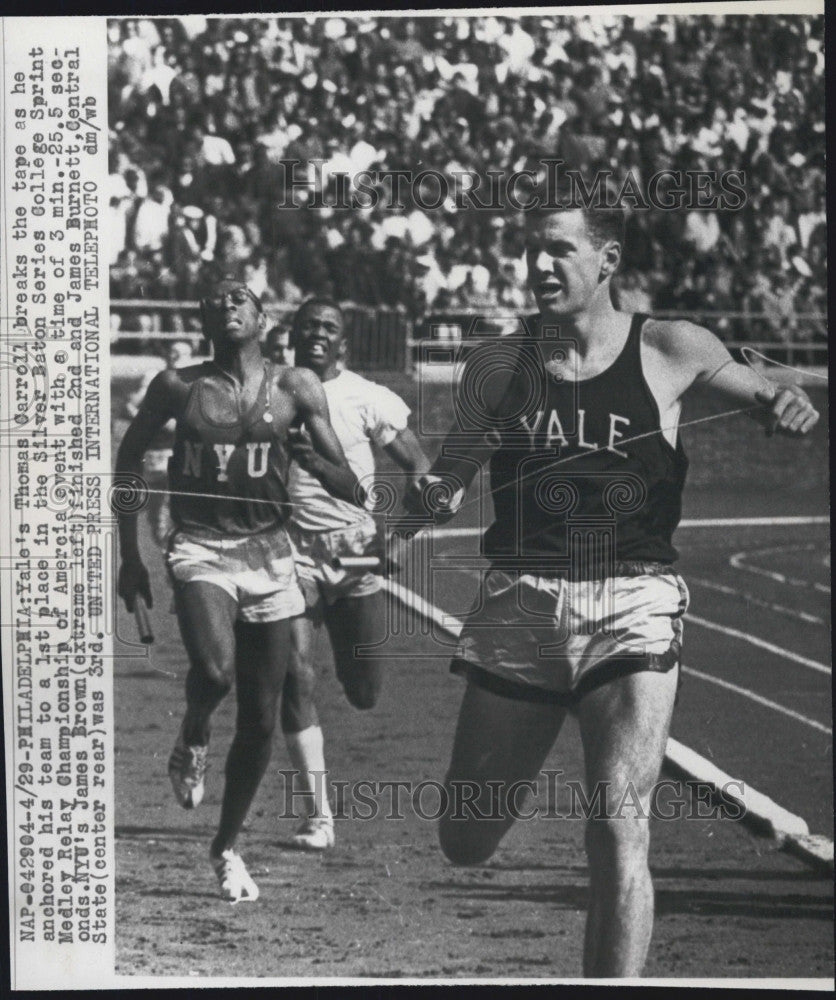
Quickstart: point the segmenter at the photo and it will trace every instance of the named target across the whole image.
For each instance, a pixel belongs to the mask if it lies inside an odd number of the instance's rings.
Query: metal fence
[[[162,341],[183,339],[202,340],[199,322],[199,303],[193,301],[139,300],[111,300],[110,315],[120,317],[119,328],[111,330],[111,352],[117,354],[142,354]],[[342,305],[352,367],[366,371],[405,371],[408,365],[407,350],[413,322],[404,311],[349,304]],[[269,328],[276,325],[289,329],[296,305],[265,305]]]
[[[653,316],[660,319],[683,319],[698,323],[718,334],[733,355],[739,358],[742,348],[751,348],[773,360],[791,365],[826,366],[828,360],[827,315],[817,313],[793,313],[783,317],[761,312],[735,311],[654,311]],[[444,345],[466,344],[468,339],[501,336],[520,329],[519,317],[494,307],[429,314],[415,324],[414,335],[408,342],[410,356],[414,363],[419,360],[423,351],[435,344]]]
[[[398,372],[411,371],[421,360],[422,345],[430,341],[454,345],[472,336],[500,336],[509,329],[508,313],[494,306],[434,314],[416,320],[403,310],[348,304],[343,305],[352,368],[368,372],[383,371]],[[828,357],[827,316],[815,313],[795,313],[785,317],[744,311],[654,312],[658,318],[687,319],[703,324],[719,334],[733,354],[745,347],[753,348],[773,360],[792,365],[826,366]],[[113,300],[110,305],[111,315],[120,317],[119,328],[111,331],[112,352],[116,354],[143,354],[155,349],[161,341],[201,337],[199,325],[199,306],[197,302],[160,300]],[[288,328],[296,305],[277,304],[264,307],[271,326],[278,324]],[[510,326],[518,326],[517,320],[511,317]],[[790,335],[785,339],[777,335],[782,331]]]

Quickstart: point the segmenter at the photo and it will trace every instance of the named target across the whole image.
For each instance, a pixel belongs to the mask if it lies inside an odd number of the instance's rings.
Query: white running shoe
[[[300,850],[313,851],[323,851],[334,847],[335,843],[334,822],[332,816],[318,816],[305,819],[296,832],[289,840],[290,845]]]
[[[204,781],[207,763],[208,746],[187,746],[183,740],[182,728],[168,762],[168,772],[177,801],[185,809],[195,809],[201,802],[204,796]]]
[[[259,889],[249,874],[241,857],[231,849],[227,849],[218,857],[209,856],[218,880],[221,892],[225,899],[233,903],[244,901],[256,901],[259,895]]]

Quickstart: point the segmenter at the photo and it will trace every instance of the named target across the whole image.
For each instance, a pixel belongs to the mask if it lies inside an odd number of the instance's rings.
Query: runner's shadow
[[[189,899],[202,900],[209,900],[215,903],[222,903],[228,906],[230,904],[219,896],[217,892],[207,891],[204,892],[183,890],[181,886],[177,888],[167,888],[138,890],[137,895],[143,897]]]
[[[690,888],[681,891],[661,889],[656,892],[656,910],[659,915],[683,913],[698,916],[742,916],[773,919],[807,919],[833,921],[833,893],[827,893],[814,897],[797,893],[781,893],[777,894],[761,893],[745,893],[713,890],[695,890]]]
[[[123,825],[115,827],[115,839],[152,839],[175,842],[185,840],[206,840],[213,835],[214,828],[206,827],[187,828],[179,827],[174,828]]]
[[[435,881],[422,883],[422,888],[436,891],[450,898],[478,900],[484,902],[530,902],[557,905],[563,908],[578,909],[585,908],[588,901],[588,886],[574,884],[557,886],[539,885],[525,885],[503,886],[495,883],[459,882],[451,881]]]
[[[671,914],[688,914],[696,916],[744,916],[777,919],[807,919],[832,921],[833,907],[833,893],[824,893],[814,897],[798,893],[753,893],[716,890],[699,890],[690,887],[680,890],[658,889],[656,893],[656,912],[661,916]],[[573,884],[552,886],[532,885],[501,886],[496,883],[458,882],[452,881],[424,883],[426,887],[452,898],[504,903],[517,902],[540,903],[564,909],[585,909],[588,901],[588,888],[586,884]]]
[[[165,681],[176,680],[179,679],[170,672],[168,673],[156,670],[132,670],[120,671],[114,671],[114,676],[117,680],[126,679],[135,679]]]
[[[548,871],[570,873],[576,875],[584,875],[588,870],[586,866],[582,865],[567,865],[532,862],[533,863],[491,863],[487,870],[494,872],[505,872]]]
[[[796,871],[789,871],[777,872],[761,870],[744,871],[740,869],[671,867],[672,868],[661,868],[651,867],[652,874],[654,879],[683,879],[712,881],[721,880],[760,881],[764,882],[777,881],[811,882],[822,881],[822,874],[810,869],[800,869]]]

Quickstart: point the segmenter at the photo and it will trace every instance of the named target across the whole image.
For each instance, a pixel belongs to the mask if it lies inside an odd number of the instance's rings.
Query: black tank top
[[[286,486],[288,463],[285,434],[277,435],[271,403],[274,372],[272,364],[265,362],[265,373],[255,403],[244,416],[238,414],[237,398],[233,384],[208,362],[205,369],[191,385],[183,416],[178,420],[172,457],[169,461],[169,482],[172,518],[176,526],[193,533],[220,536],[250,535],[281,526],[287,521],[290,511]]]
[[[611,575],[616,562],[635,561],[673,562],[678,554],[670,539],[681,515],[681,497],[688,463],[680,440],[674,448],[660,431],[659,409],[643,374],[640,351],[642,326],[647,317],[636,313],[633,318],[625,346],[611,366],[593,377],[578,381],[558,380],[547,372],[537,345],[528,337],[519,341],[520,360],[500,402],[501,444],[490,460],[490,481],[496,520],[484,537],[484,553],[496,563],[545,575],[568,575],[580,579]],[[538,324],[540,317],[531,317],[527,325]]]

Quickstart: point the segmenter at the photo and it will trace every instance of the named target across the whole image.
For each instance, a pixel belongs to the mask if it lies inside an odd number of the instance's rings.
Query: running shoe
[[[316,816],[305,819],[296,832],[289,840],[290,845],[300,850],[313,851],[323,851],[334,847],[335,843],[334,822],[332,816]]]
[[[221,892],[224,898],[233,904],[243,901],[255,901],[260,894],[257,886],[249,874],[241,857],[231,849],[227,849],[218,857],[209,857],[218,880]]]
[[[182,728],[168,762],[168,772],[177,801],[185,809],[195,809],[202,801],[204,794],[204,781],[207,763],[208,747],[199,745],[189,746],[183,741]]]

